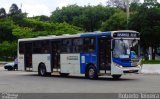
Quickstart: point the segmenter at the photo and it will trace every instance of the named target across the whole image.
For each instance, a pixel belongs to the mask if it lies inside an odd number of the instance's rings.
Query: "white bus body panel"
[[[123,72],[120,67],[116,66],[115,63],[112,62],[111,67],[111,75],[122,75],[123,73]]]
[[[60,61],[61,67],[60,70],[61,68],[61,73],[69,73],[76,74],[80,74],[80,54],[61,54],[60,57]]]
[[[120,75],[125,74],[122,72],[127,71],[137,70],[138,72],[139,73],[140,73],[142,68],[141,67],[140,65],[139,65],[135,67],[127,67],[119,66],[114,63],[112,63],[111,70],[111,75]]]
[[[24,54],[19,54],[18,57],[18,70],[24,70],[24,66],[25,68],[24,63]]]
[[[32,54],[32,59],[33,71],[38,71],[38,67],[40,63],[44,63],[46,67],[47,72],[51,72],[51,55],[49,54]]]

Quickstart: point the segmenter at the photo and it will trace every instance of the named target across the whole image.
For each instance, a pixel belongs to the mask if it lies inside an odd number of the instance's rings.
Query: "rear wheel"
[[[120,79],[121,75],[112,75],[113,79]]]
[[[38,70],[38,74],[41,76],[46,76],[47,75],[46,68],[45,64],[40,64]]]
[[[97,79],[98,77],[96,67],[95,67],[91,65],[91,66],[88,67],[86,74],[85,73],[86,78],[91,79]]]

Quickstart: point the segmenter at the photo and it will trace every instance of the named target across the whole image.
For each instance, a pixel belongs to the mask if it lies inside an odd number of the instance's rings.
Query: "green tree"
[[[120,11],[114,14],[106,21],[102,24],[101,31],[108,31],[121,30],[125,30],[127,27],[126,13],[122,11]]]
[[[21,8],[20,10],[16,4],[12,4],[9,10],[8,16],[12,19],[15,24],[18,25],[22,26],[24,23],[23,19],[27,17],[27,13],[22,13]]]
[[[4,8],[0,8],[0,18],[5,18],[6,16],[6,12]]]
[[[66,22],[72,25],[80,27],[85,31],[89,31],[89,32],[98,30],[101,26],[103,21],[107,20],[116,10],[116,8],[113,8],[101,5],[93,6],[88,5],[88,6],[81,7],[81,6],[74,5],[70,5],[66,7],[62,7],[62,9],[57,8],[56,11],[52,12],[51,19],[54,22],[59,22],[57,23]]]
[[[17,44],[16,43],[18,38],[28,38],[40,36],[54,35],[71,34],[75,34],[81,32],[82,30],[81,28],[74,26],[65,22],[65,21],[61,23],[51,22],[50,21],[50,17],[44,16],[43,15],[41,16],[29,18],[27,17],[27,13],[25,13],[21,12],[21,11],[16,4],[12,4],[10,8],[9,13],[6,15],[8,16],[1,19],[0,20],[0,54],[2,58],[3,56],[7,58],[15,56],[17,48],[16,49]],[[0,17],[6,16],[5,15],[5,9],[0,9]]]
[[[16,4],[12,4],[9,10],[9,15],[12,15],[10,16],[21,13],[22,12],[21,9],[20,10]]]
[[[0,22],[0,43],[3,41],[12,41],[16,39],[15,36],[12,35],[13,21],[8,18],[4,19],[1,19]]]
[[[73,18],[76,16],[78,16],[82,14],[82,12],[83,8],[75,4],[73,5],[69,5],[66,7],[62,7],[62,9],[58,8],[54,11],[52,12],[51,19],[53,22],[60,22],[58,23],[66,22],[70,24],[72,24]]]
[[[17,44],[18,43],[14,42],[3,41],[0,45],[0,53],[1,57],[2,57],[7,61],[9,60],[7,59],[17,56],[16,54],[17,52]]]
[[[52,23],[39,21],[35,19],[29,19],[28,18],[24,19],[25,23],[24,21],[25,25],[24,23],[23,26],[14,25],[13,34],[14,35],[19,38],[37,37],[38,36],[54,35],[70,34],[73,34],[78,33],[82,30],[81,29],[75,26],[70,25],[64,22],[65,23]]]
[[[151,47],[152,49],[152,57],[153,61],[155,59],[156,49],[159,46],[160,42],[160,32],[159,34],[160,30],[160,18],[159,20],[160,14],[160,4],[154,0],[145,0],[145,2],[141,5],[139,10],[136,14],[131,17],[129,25],[130,29],[133,29],[139,31],[141,34],[141,45],[144,49],[144,52],[146,56],[148,56],[147,54],[148,50],[147,52],[148,47]]]
[[[28,38],[33,37],[32,31],[33,30],[27,27],[21,27],[17,25],[14,25],[14,27],[12,31],[12,34],[18,38]]]
[[[97,31],[101,26],[103,21],[107,20],[107,18],[108,20],[110,16],[114,13],[116,9],[111,8],[102,6],[103,5],[98,5],[96,6],[88,6],[84,7],[84,9],[82,13],[82,15],[74,17],[73,24],[74,25],[82,28],[86,31],[93,32],[93,31]]]
[[[40,21],[45,21],[49,22],[50,21],[50,17],[43,15],[39,15],[41,16],[36,16],[31,18],[36,19]]]

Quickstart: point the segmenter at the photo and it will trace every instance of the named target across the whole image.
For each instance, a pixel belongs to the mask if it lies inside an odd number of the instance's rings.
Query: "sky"
[[[108,0],[0,0],[0,8],[3,8],[1,7],[5,8],[7,13],[8,13],[10,7],[13,3],[17,4],[18,7],[22,9],[22,12],[27,12],[29,17],[40,15],[45,15],[49,16],[51,15],[51,11],[52,13],[57,7],[62,8],[60,7],[69,5],[73,4],[76,4],[81,6],[88,5],[88,4],[91,5],[96,5],[101,4],[106,5],[106,1]]]

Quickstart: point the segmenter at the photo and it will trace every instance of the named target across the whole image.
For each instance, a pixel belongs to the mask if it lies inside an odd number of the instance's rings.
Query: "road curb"
[[[146,74],[160,74],[160,64],[143,64],[141,73]]]

